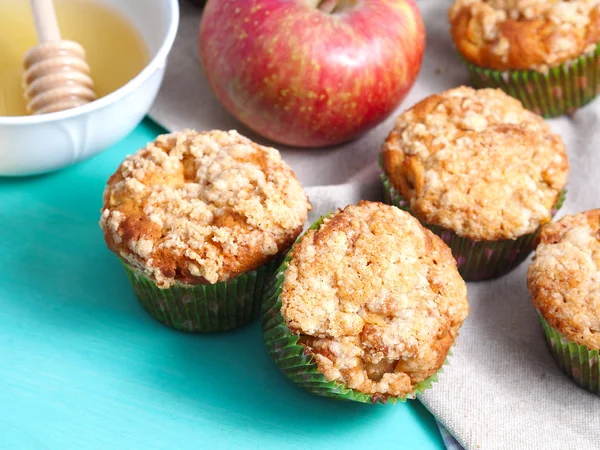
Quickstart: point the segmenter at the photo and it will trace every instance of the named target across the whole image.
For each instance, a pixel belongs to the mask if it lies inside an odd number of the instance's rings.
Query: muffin
[[[287,377],[313,393],[325,396],[362,402],[383,403],[412,398],[418,393],[431,386],[446,357],[469,310],[465,283],[460,276],[448,247],[410,215],[396,208],[379,203],[362,201],[357,205],[347,207],[317,221],[294,246],[265,293],[263,304],[263,335],[270,355]]]
[[[528,270],[528,287],[534,304],[539,314],[550,351],[561,369],[578,384],[593,393],[600,394],[600,368],[599,364],[600,334],[600,208],[571,216],[566,216],[557,222],[544,226],[540,234],[540,243],[536,249],[534,259]]]
[[[475,86],[499,88],[522,101],[525,107],[546,117],[552,117],[572,112],[595,98],[600,89],[600,0],[455,0],[449,12],[452,36],[456,46],[466,63]]]
[[[280,262],[282,257],[302,231],[310,206],[304,190],[277,150],[258,145],[234,131],[198,132],[187,130],[182,132],[163,135],[124,161],[110,178],[106,186],[100,223],[107,245],[122,261],[138,299],[154,318],[173,328],[194,332],[222,331],[238,327],[258,317],[263,284]]]
[[[532,251],[534,240],[540,226],[550,221],[555,209],[560,206],[569,167],[565,148],[559,136],[553,133],[541,117],[523,108],[520,102],[497,90],[460,87],[427,98],[400,115],[384,144],[382,154],[383,180],[387,202],[410,212],[445,241],[451,248],[461,274],[465,280],[481,280],[497,277],[511,270]]]

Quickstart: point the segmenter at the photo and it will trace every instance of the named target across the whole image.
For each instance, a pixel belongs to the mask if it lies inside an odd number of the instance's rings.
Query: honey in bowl
[[[117,11],[98,0],[54,0],[58,22],[63,39],[70,39],[78,42],[84,47],[94,83],[94,88],[99,98],[111,93],[125,84],[133,78],[145,67],[149,60],[148,50],[137,30]],[[37,39],[29,1],[23,0],[0,0],[0,116],[22,116],[27,115],[22,83],[23,65],[23,57],[27,51],[36,45]]]

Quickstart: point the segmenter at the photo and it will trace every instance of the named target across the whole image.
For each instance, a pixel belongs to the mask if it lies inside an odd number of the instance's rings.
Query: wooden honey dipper
[[[30,114],[44,114],[68,109],[88,103],[97,98],[93,85],[89,67],[85,59],[85,51],[81,45],[73,41],[61,39],[52,0],[30,0],[38,39],[38,44],[26,53],[24,59],[24,76],[25,96],[27,103],[27,109]]]

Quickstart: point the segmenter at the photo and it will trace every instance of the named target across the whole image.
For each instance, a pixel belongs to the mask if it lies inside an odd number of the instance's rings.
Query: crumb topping
[[[163,135],[125,160],[109,180],[104,193],[104,205],[100,222],[109,248],[149,276],[160,288],[166,288],[177,282],[195,284],[220,282],[260,266],[291,245],[303,228],[310,205],[300,184],[277,150],[260,146],[235,132],[212,131],[199,133],[188,129],[182,132]]]
[[[455,0],[449,13],[453,36],[461,53],[475,64],[496,69],[532,69],[543,71],[593,50],[600,39],[600,0]]]
[[[528,285],[535,306],[545,319],[551,326],[573,342],[594,349],[600,350],[600,208],[571,216],[566,216],[559,221],[545,226],[540,233],[540,243],[536,250],[534,260],[528,271]]]
[[[551,220],[551,211],[566,183],[569,166],[565,148],[559,136],[553,133],[542,118],[524,109],[519,101],[510,97],[499,90],[459,87],[425,99],[401,115],[397,120],[383,147],[384,169],[392,183],[409,203],[411,210],[422,222],[447,228],[462,236],[477,240],[514,239],[534,231],[541,225]]]
[[[293,256],[285,273],[281,296],[283,317],[292,332],[301,336],[300,341],[314,354],[319,370],[328,378],[365,393],[398,396],[412,393],[416,383],[425,380],[440,368],[469,310],[465,284],[459,275],[449,248],[437,237],[410,215],[394,207],[377,203],[362,201],[356,206],[349,206],[327,218],[317,230],[310,230],[293,249]]]

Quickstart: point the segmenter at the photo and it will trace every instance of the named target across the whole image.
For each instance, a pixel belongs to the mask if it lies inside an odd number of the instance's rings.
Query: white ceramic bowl
[[[163,78],[167,57],[175,38],[179,21],[179,9],[178,0],[101,0],[124,15],[139,31],[149,50],[151,57],[149,64],[133,79],[116,91],[89,104],[70,110],[36,116],[0,117],[0,175],[30,175],[48,172],[66,167],[91,157],[119,141],[134,129],[148,111],[156,96]]]

